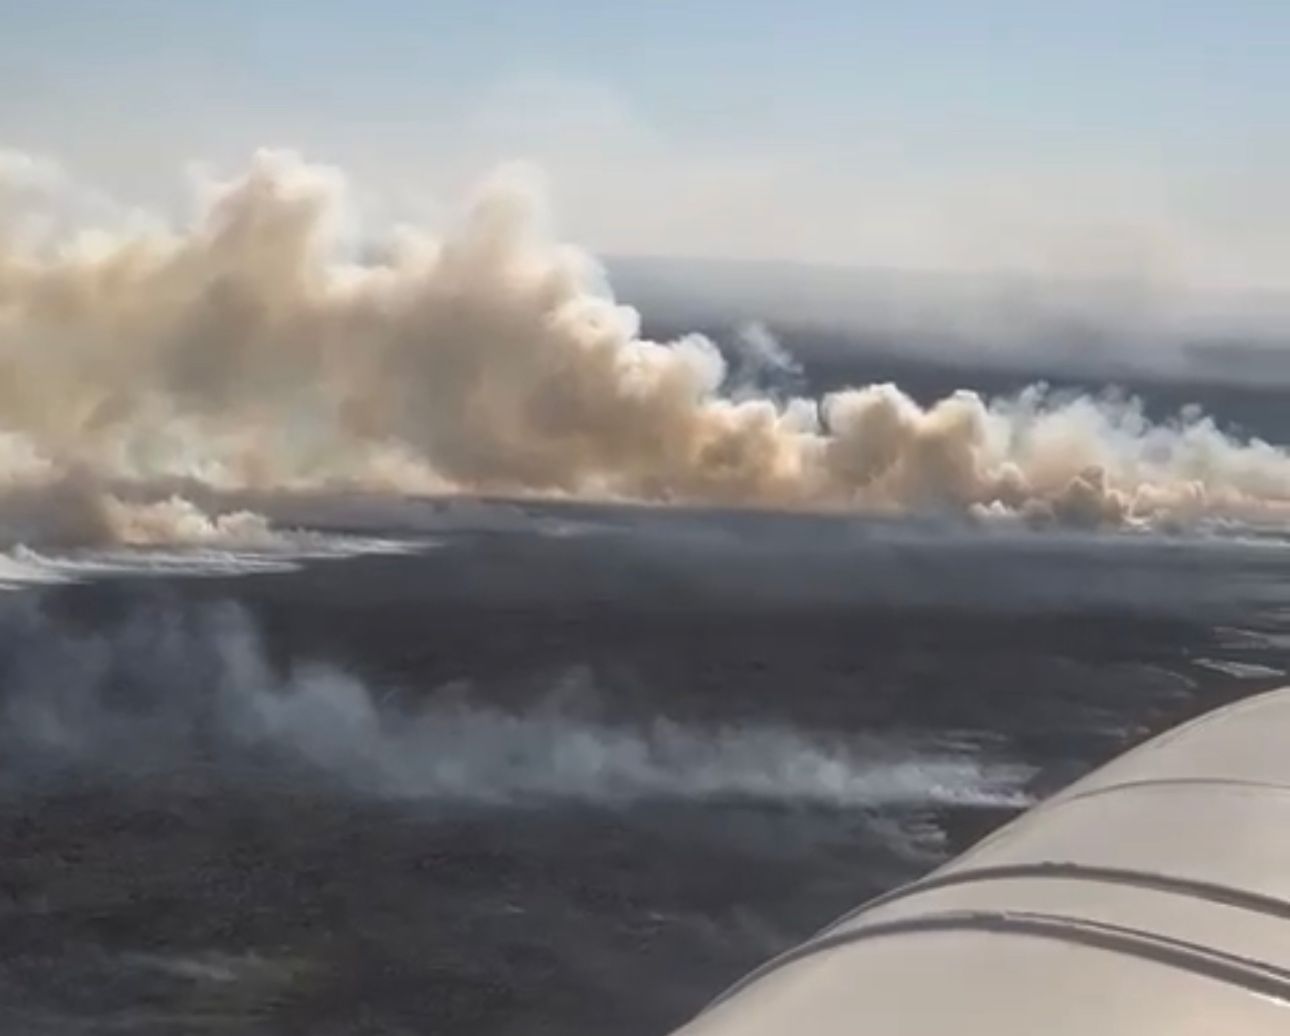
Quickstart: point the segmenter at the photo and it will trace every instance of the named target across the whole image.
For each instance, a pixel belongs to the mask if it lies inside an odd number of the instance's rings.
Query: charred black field
[[[0,595],[0,1030],[16,1033],[466,1033],[665,1033],[748,969],[868,897],[924,873],[1027,805],[1145,736],[1215,704],[1279,683],[1287,661],[1287,550],[1278,539],[1048,534],[950,524],[611,507],[407,503],[399,551],[307,562],[292,571],[229,575],[114,575]]]

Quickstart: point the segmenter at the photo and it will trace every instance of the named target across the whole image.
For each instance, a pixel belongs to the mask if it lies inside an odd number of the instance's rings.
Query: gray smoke
[[[469,688],[453,687],[414,704],[376,691],[354,676],[322,663],[274,667],[246,613],[232,606],[143,612],[81,632],[58,626],[32,598],[9,598],[0,614],[0,780],[20,781],[73,768],[101,779],[145,773],[260,772],[247,767],[277,766],[285,774],[326,779],[358,792],[386,797],[514,804],[555,798],[607,802],[647,798],[741,797],[853,807],[939,803],[1025,805],[1026,768],[981,762],[965,747],[898,747],[870,740],[834,738],[770,726],[696,726],[659,719],[644,724],[616,725],[569,708],[570,689],[553,686],[547,702],[515,714],[472,701]]]

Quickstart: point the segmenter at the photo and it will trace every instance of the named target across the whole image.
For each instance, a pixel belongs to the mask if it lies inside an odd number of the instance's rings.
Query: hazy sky
[[[345,169],[369,196],[399,213],[435,214],[496,162],[522,157],[546,170],[562,230],[598,249],[624,252],[782,258],[903,266],[965,268],[1014,267],[1276,286],[1290,278],[1290,152],[1284,110],[1290,91],[1290,4],[1282,0],[1212,2],[939,0],[899,3],[846,0],[633,0],[490,3],[450,0],[0,0],[0,147],[56,157],[76,175],[137,203],[174,200],[190,160],[231,171],[258,145],[287,146]]]

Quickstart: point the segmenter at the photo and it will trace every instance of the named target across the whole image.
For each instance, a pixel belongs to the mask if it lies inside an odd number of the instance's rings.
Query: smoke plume
[[[402,226],[380,236],[361,227],[339,171],[307,164],[293,154],[265,151],[238,178],[206,186],[192,224],[173,228],[150,216],[108,217],[104,204],[63,204],[71,189],[60,173],[33,162],[0,161],[0,537],[145,543],[262,536],[264,522],[248,514],[208,517],[164,488],[182,479],[227,490],[338,489],[564,495],[782,508],[957,511],[984,517],[1091,526],[1208,520],[1280,521],[1290,513],[1290,454],[1265,442],[1237,440],[1197,412],[1152,425],[1134,400],[1059,397],[1040,387],[994,402],[963,390],[924,408],[892,384],[847,388],[816,398],[787,398],[728,366],[715,343],[697,334],[661,343],[642,338],[636,312],[615,303],[594,260],[548,235],[539,195],[521,173],[505,172],[482,186],[458,222],[439,236]],[[751,339],[757,365],[792,371],[792,361],[759,332]]]
[[[139,610],[85,632],[61,626],[33,599],[11,598],[0,611],[0,785],[70,772],[89,772],[101,778],[209,771],[231,778],[273,767],[284,773],[336,781],[353,790],[383,797],[517,803],[558,799],[611,802],[645,798],[748,798],[854,807],[929,805],[1026,805],[1027,766],[982,758],[974,748],[838,738],[771,725],[718,726],[685,724],[658,718],[646,724],[614,724],[569,710],[557,682],[547,700],[518,713],[491,708],[457,686],[412,706],[387,688],[380,694],[357,677],[327,664],[305,662],[275,667],[250,616],[233,605]]]

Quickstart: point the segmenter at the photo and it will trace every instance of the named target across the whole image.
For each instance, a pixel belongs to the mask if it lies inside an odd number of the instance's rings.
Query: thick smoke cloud
[[[951,511],[1034,522],[1092,526],[1215,519],[1282,520],[1290,507],[1290,454],[1260,441],[1236,441],[1199,413],[1152,426],[1134,401],[1057,397],[1039,388],[993,403],[963,391],[923,408],[891,384],[844,389],[814,400],[752,390],[747,372],[731,374],[718,347],[700,335],[659,343],[641,337],[636,313],[614,302],[589,256],[548,236],[539,196],[521,174],[501,174],[482,187],[458,223],[440,237],[401,227],[374,241],[354,215],[342,174],[284,153],[262,152],[237,179],[207,186],[195,222],[179,230],[133,213],[114,231],[67,221],[62,175],[35,164],[0,164],[0,528],[11,542],[47,527],[55,540],[149,542],[261,536],[264,523],[249,515],[208,518],[165,488],[183,479],[226,490],[345,489],[552,494],[790,508]],[[791,361],[757,332],[755,355],[791,371]],[[104,206],[80,204],[75,218],[92,219]]]

